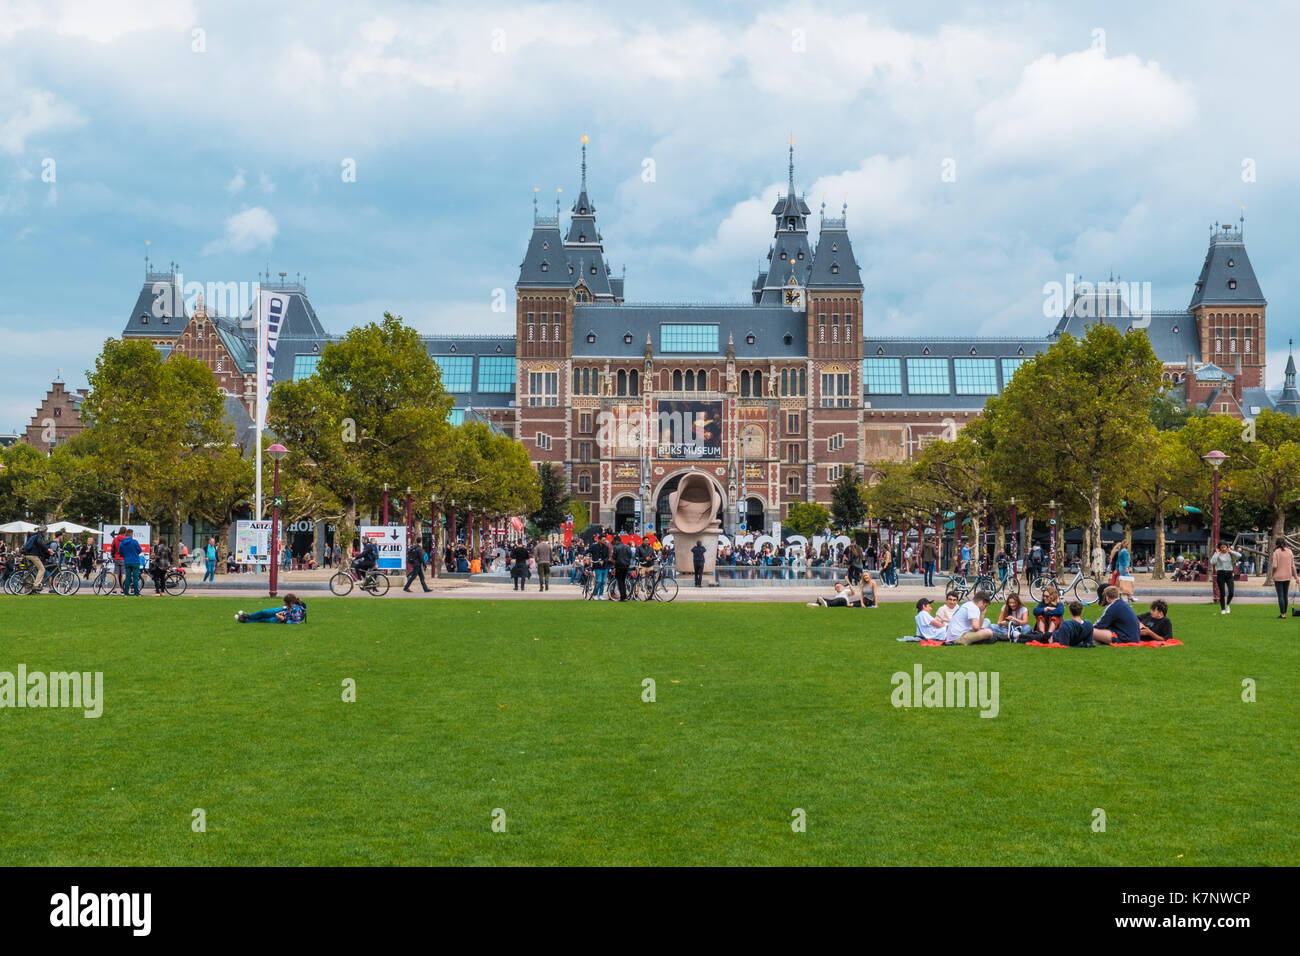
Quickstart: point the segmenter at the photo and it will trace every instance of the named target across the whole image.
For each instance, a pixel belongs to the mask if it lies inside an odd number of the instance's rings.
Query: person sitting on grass
[[[1164,641],[1173,639],[1173,632],[1172,623],[1167,615],[1168,611],[1167,602],[1161,599],[1155,599],[1151,603],[1149,611],[1138,616],[1140,637],[1144,640],[1157,640]]]
[[[945,604],[939,608],[937,612],[934,616],[934,623],[946,628],[960,604],[960,596],[958,592],[954,591],[949,591],[945,596]]]
[[[976,591],[970,600],[961,605],[954,613],[945,632],[945,644],[971,645],[976,644],[991,644],[997,642],[994,633],[984,615],[985,610],[990,602],[989,595],[983,591]]]
[[[869,571],[863,568],[859,587],[861,598],[865,607],[874,607],[878,604],[877,597],[877,584]]]
[[[1068,606],[1070,620],[1064,622],[1052,636],[1052,643],[1073,647],[1095,647],[1093,623],[1083,618],[1083,604],[1077,600],[1072,600]]]
[[[1110,645],[1115,644],[1134,644],[1140,642],[1140,626],[1137,616],[1128,603],[1122,600],[1119,589],[1114,586],[1108,586],[1102,592],[1101,601],[1106,610],[1093,626],[1093,636],[1097,643]]]
[[[997,624],[991,627],[998,641],[1019,642],[1023,636],[1026,641],[1034,631],[1028,622],[1028,610],[1023,604],[1018,593],[1011,592],[1000,612]]]
[[[835,593],[830,599],[818,597],[816,601],[807,605],[811,607],[858,607],[871,606],[863,603],[857,589],[851,585],[847,586],[841,581],[835,581]]]
[[[293,594],[286,594],[283,599],[284,608],[270,608],[257,611],[249,614],[241,610],[235,614],[235,619],[241,623],[279,623],[296,624],[304,621],[306,613],[306,604]]]
[[[1044,589],[1041,601],[1032,611],[1035,619],[1034,631],[1045,637],[1055,632],[1062,624],[1064,610],[1057,587],[1049,586]]]
[[[916,629],[915,640],[944,640],[946,625],[938,623],[936,618],[930,613],[932,602],[930,598],[922,598],[917,601],[915,606],[918,612],[915,617]]]

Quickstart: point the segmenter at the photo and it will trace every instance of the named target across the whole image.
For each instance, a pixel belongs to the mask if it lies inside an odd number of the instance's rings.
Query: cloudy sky
[[[1245,204],[1247,246],[1268,300],[1269,385],[1280,382],[1288,337],[1300,331],[1289,278],[1297,274],[1300,159],[1293,116],[1299,8],[1286,4],[942,4],[938,3],[604,4],[247,3],[170,0],[0,0],[0,329],[3,333],[0,430],[23,426],[56,373],[79,386],[105,338],[120,333],[142,284],[145,259],[179,263],[188,282],[253,282],[261,269],[303,275],[322,323],[337,332],[392,310],[425,331],[508,329],[514,314],[492,311],[494,289],[511,290],[530,230],[534,194],[553,213],[557,187],[569,204],[577,188],[579,137],[589,134],[589,184],[610,263],[626,270],[629,301],[743,301],[769,245],[771,203],[786,179],[786,142],[795,137],[797,186],[835,215],[847,200],[849,229],[865,273],[867,334],[1048,332],[1043,285],[1072,275],[1151,283],[1155,308],[1185,308],[1215,221],[1236,220]]]

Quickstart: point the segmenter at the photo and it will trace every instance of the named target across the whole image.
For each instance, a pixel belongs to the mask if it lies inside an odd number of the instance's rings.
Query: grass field
[[[1277,621],[1271,605],[1241,605],[1226,619],[1208,605],[1176,606],[1172,614],[1183,648],[1050,650],[1021,647],[927,648],[897,643],[915,613],[907,604],[860,612],[777,604],[630,605],[456,600],[315,599],[305,626],[236,625],[233,611],[268,604],[244,599],[0,598],[0,671],[103,671],[104,715],[87,720],[79,710],[0,709],[0,864],[798,864],[1295,865],[1300,849],[1291,803],[1296,789],[1300,621]],[[891,675],[920,663],[928,670],[997,670],[1001,708],[993,720],[972,709],[900,709],[891,705]],[[1244,677],[1257,681],[1257,702],[1242,702]],[[194,807],[206,811],[206,833],[190,828]],[[356,702],[341,701],[344,678],[356,680]],[[806,811],[806,833],[792,832],[794,808]],[[1106,832],[1093,832],[1094,807],[1107,812]],[[642,702],[644,678],[656,681],[656,702]],[[496,807],[505,811],[505,833],[490,828]]]

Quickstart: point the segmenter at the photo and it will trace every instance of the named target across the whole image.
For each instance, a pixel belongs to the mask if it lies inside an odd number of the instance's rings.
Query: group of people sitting
[[[900,641],[939,641],[945,644],[992,644],[998,642],[1031,643],[1052,643],[1075,647],[1091,647],[1097,644],[1133,644],[1148,640],[1169,640],[1174,636],[1167,603],[1158,599],[1152,602],[1149,611],[1139,616],[1122,597],[1118,588],[1110,585],[1101,592],[1102,615],[1094,622],[1084,619],[1082,603],[1076,600],[1063,604],[1055,587],[1046,589],[1041,602],[1030,612],[1016,593],[1009,594],[995,624],[984,615],[990,602],[988,593],[977,591],[963,604],[957,592],[950,592],[936,614],[931,613],[932,601],[926,597],[916,601],[916,634]]]

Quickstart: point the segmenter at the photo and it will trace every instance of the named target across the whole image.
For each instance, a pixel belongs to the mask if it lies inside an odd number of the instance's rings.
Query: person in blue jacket
[[[127,528],[125,534],[119,545],[119,551],[123,560],[125,576],[123,586],[123,596],[130,594],[134,596],[141,596],[141,563],[142,547],[139,541],[133,537],[133,529]]]

